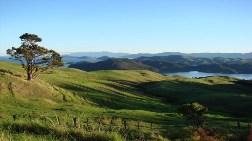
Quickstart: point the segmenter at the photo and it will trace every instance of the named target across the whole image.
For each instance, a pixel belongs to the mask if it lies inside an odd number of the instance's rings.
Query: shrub
[[[204,120],[203,116],[208,110],[208,108],[200,104],[195,102],[196,103],[192,103],[184,104],[182,105],[177,108],[178,112],[182,114],[186,119],[189,123],[191,123],[194,128],[203,126],[204,122]]]

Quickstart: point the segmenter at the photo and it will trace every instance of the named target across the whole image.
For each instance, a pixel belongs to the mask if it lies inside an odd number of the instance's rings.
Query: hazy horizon
[[[19,48],[20,42],[19,36],[25,33],[30,33],[39,35],[43,40],[39,45],[43,46],[49,49],[53,49],[60,53],[72,52],[98,52],[103,51],[129,53],[133,54],[140,53],[180,52],[187,53],[247,53],[252,52],[252,8],[252,1],[248,0],[242,0],[238,1],[234,0],[220,0],[203,1],[197,0],[185,1],[181,0],[175,1],[167,1],[159,0],[155,1],[149,0],[138,0],[119,1],[113,0],[109,1],[97,0],[89,1],[75,0],[71,1],[63,0],[59,1],[41,0],[36,1],[30,0],[26,0],[22,1],[18,0],[0,0],[0,55],[5,55],[5,50],[14,46]]]
[[[60,52],[61,55],[68,55],[74,53],[100,53],[105,52],[112,53],[116,53],[120,54],[119,53],[132,55],[133,54],[152,54],[167,53],[182,53],[186,54],[201,53],[211,53],[216,54],[220,53],[220,54],[224,53],[222,54],[228,53],[233,54],[231,53],[236,53],[240,54],[239,53],[243,54],[252,53],[252,52],[243,52],[245,53],[239,52],[159,52],[155,53],[143,52],[136,53],[122,52],[118,52],[104,51],[100,51],[94,52],[96,51],[89,51],[85,52],[79,51],[81,52]],[[0,54],[0,56],[4,57],[6,56],[10,56],[6,54]]]

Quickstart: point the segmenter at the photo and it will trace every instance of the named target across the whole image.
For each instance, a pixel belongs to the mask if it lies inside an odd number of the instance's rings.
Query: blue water
[[[189,72],[183,72],[169,73],[165,73],[163,74],[170,75],[178,75],[185,76],[191,78],[196,77],[200,77],[215,76],[228,76],[241,79],[248,80],[252,80],[252,74],[231,74],[215,73],[208,73],[195,71],[191,71]]]

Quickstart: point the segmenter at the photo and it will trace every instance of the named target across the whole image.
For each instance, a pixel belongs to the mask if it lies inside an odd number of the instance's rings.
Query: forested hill
[[[69,68],[76,68],[87,71],[105,70],[149,70],[157,72],[158,70],[155,68],[137,61],[128,59],[116,58],[112,58],[104,61],[101,61],[96,63],[86,62],[82,62],[70,65]]]
[[[96,62],[98,63],[83,62],[72,64],[68,67],[72,68],[76,68],[87,71],[106,70],[150,70],[156,72],[174,72],[197,71],[203,72],[222,73],[243,73],[248,74],[252,73],[252,59],[232,58],[222,58],[218,57],[214,58],[203,58],[186,56],[174,55],[169,56],[164,56],[144,57],[140,57],[135,59],[115,58],[109,59],[104,61]]]
[[[197,65],[210,64],[252,64],[252,59],[234,58],[225,58],[219,57],[211,58],[195,57],[189,56],[175,55],[172,55],[168,56],[162,56],[144,57],[140,57],[135,59],[135,60],[142,61],[150,60],[151,61],[158,61],[170,63],[181,63],[193,66]]]

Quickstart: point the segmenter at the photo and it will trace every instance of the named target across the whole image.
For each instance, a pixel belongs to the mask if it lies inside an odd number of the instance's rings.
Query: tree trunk
[[[29,80],[29,82],[32,78],[32,73],[31,72],[27,72],[27,80]]]
[[[29,65],[27,71],[27,79],[29,82],[32,78],[32,70],[31,65]]]

